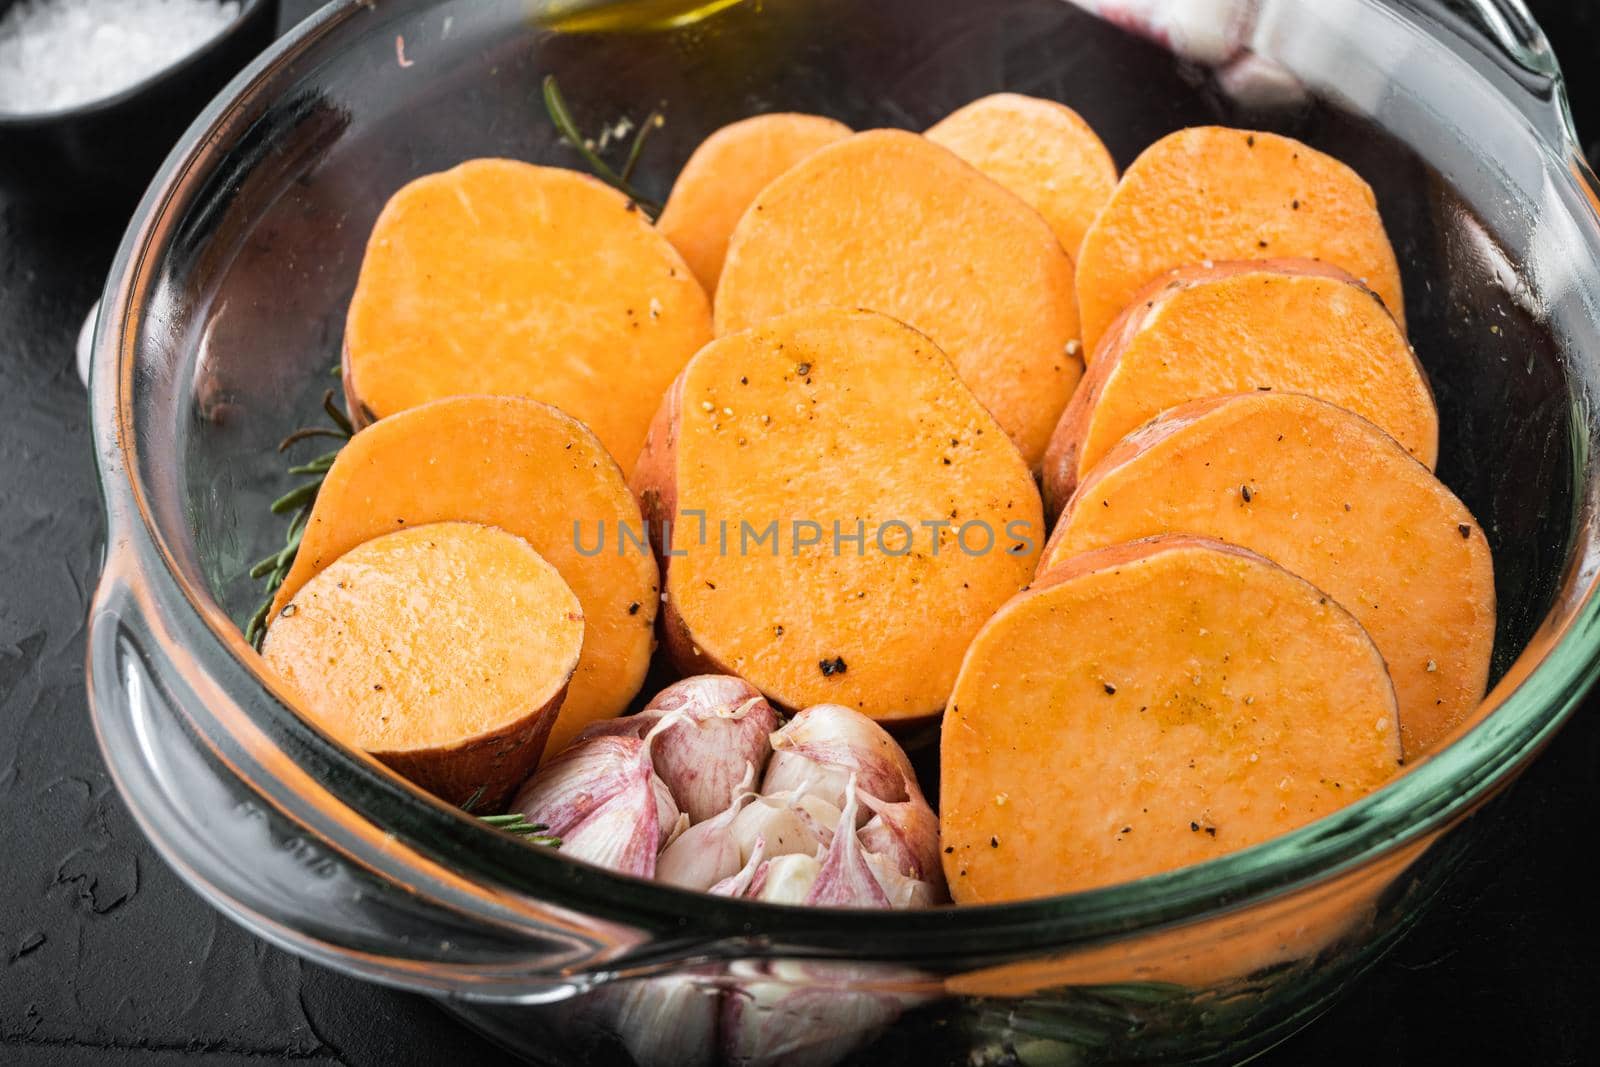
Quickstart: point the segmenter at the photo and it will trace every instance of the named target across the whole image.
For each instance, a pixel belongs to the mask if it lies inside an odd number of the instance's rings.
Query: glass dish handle
[[[188,633],[181,613],[166,612],[137,580],[131,556],[149,547],[114,536],[89,619],[89,687],[92,717],[103,757],[145,836],[193,889],[257,934],[283,948],[376,981],[424,992],[523,1002],[562,999],[586,987],[614,959],[646,941],[638,931],[502,892],[497,894],[413,853],[403,882],[379,873],[408,847],[401,836],[374,826],[321,786],[320,780],[267,740],[184,648],[200,635]]]

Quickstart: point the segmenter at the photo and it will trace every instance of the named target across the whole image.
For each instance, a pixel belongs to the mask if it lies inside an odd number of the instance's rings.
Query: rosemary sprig
[[[561,843],[560,839],[545,832],[549,828],[544,824],[531,822],[521,813],[480,816],[480,821],[491,827],[520,836],[535,844],[559,849]]]
[[[638,127],[621,170],[612,167],[597,151],[595,140],[582,136],[553,75],[547,75],[543,82],[544,103],[550,119],[564,141],[578,152],[595,176],[622,192],[641,208],[652,221],[661,211],[661,203],[643,195],[631,182],[646,140],[651,132],[665,124],[664,116],[659,109],[653,110]]]
[[[283,548],[255,563],[248,572],[251,579],[265,579],[264,599],[249,620],[245,629],[245,638],[254,648],[260,649],[272,602],[296,557],[312,507],[328,471],[339,453],[337,448],[304,462],[289,467],[288,474],[312,479],[286,492],[271,504],[270,510],[273,515],[291,514]],[[322,409],[332,426],[315,425],[297,429],[282,440],[277,448],[280,454],[302,441],[322,437],[338,439],[342,446],[354,433],[351,422],[334,400],[334,390],[330,389],[323,394]]]

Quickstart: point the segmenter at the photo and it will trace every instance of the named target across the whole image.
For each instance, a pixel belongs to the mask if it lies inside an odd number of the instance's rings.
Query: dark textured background
[[[157,1065],[181,1060],[213,1067],[288,1060],[385,1067],[447,1060],[497,1065],[505,1058],[423,999],[356,983],[268,947],[214,914],[153,856],[116,797],[94,747],[83,696],[84,621],[101,539],[84,394],[72,368],[72,345],[81,317],[96,295],[119,232],[117,224],[41,216],[0,199],[0,1065]],[[1593,804],[1600,775],[1600,702],[1591,701],[1493,815],[1498,832],[1406,942],[1328,1015],[1262,1062],[1273,1064],[1589,1063],[1600,1032],[1600,925],[1589,915]],[[1532,2],[1569,74],[1579,128],[1600,137],[1600,6],[1589,0]],[[316,7],[305,0],[284,0],[285,25]]]

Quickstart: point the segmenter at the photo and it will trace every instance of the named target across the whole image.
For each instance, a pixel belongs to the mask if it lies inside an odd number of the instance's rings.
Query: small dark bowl
[[[227,84],[228,80],[274,39],[279,0],[242,0],[240,15],[228,29],[192,53],[114,95],[67,109],[37,114],[0,112],[0,190],[20,201],[42,206],[72,206],[83,211],[128,211],[170,149],[201,108]],[[1,17],[16,0],[0,0]]]

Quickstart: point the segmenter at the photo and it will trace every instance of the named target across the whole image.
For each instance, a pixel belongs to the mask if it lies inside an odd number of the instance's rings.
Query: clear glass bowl
[[[110,536],[91,622],[90,690],[100,743],[123,796],[162,855],[217,908],[273,942],[353,975],[436,994],[509,1045],[546,1062],[747,1063],[1057,1063],[1240,1060],[1302,1025],[1403,932],[1473,839],[1472,813],[1509,782],[1556,730],[1597,673],[1595,389],[1600,383],[1600,219],[1549,49],[1516,0],[1261,0],[1248,23],[1228,20],[1226,3],[1183,3],[1188,61],[1055,0],[747,0],[743,3],[351,0],[328,7],[242,73],[189,131],[146,196],[111,271],[94,348],[93,419]],[[958,104],[1001,88],[1060,98],[1082,111],[1123,162],[1171,128],[1214,121],[1284,130],[1350,162],[1374,184],[1402,263],[1415,342],[1437,392],[1444,428],[1440,474],[1478,515],[1495,549],[1501,610],[1493,689],[1479,723],[1379,793],[1296,833],[1204,865],[1097,891],[1015,905],[897,914],[790,909],[695,895],[610,874],[483,828],[299,720],[237,631],[256,594],[243,570],[282,535],[264,503],[283,489],[273,442],[313,411],[339,351],[342,320],[370,224],[387,195],[409,178],[481,154],[578,165],[545,118],[537,86],[552,71],[588,127],[667,102],[668,124],[648,150],[640,181],[659,194],[695,143],[718,124],[765,109],[820,111],[857,126],[926,126]],[[1251,52],[1215,73],[1192,46],[1220,28],[1244,32]]]

